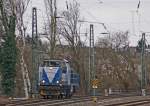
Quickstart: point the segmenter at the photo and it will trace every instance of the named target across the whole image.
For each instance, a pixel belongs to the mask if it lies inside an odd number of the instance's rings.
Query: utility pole
[[[90,24],[90,40],[89,55],[89,90],[91,87],[91,83],[90,83],[92,80],[92,90],[93,94],[92,92],[93,96],[93,100],[96,101],[97,101],[97,98],[94,96],[96,96],[96,92],[97,84],[95,87],[95,83],[93,86],[93,82],[94,84],[96,79],[95,76],[95,72],[96,74],[95,69],[95,53],[94,38],[94,31],[93,24]]]
[[[35,95],[37,91],[37,86],[38,78],[37,80],[38,72],[38,55],[36,51],[38,47],[38,41],[37,26],[37,9],[34,7],[32,10],[32,80],[31,93],[32,97],[35,97],[34,93]]]
[[[38,36],[37,33],[37,10],[35,6],[32,10],[32,38],[33,42],[35,45],[34,46],[38,45],[37,44],[36,45]]]
[[[92,27],[92,24],[90,24],[90,32],[89,45],[89,66],[88,79],[88,90],[90,95],[91,91],[90,93],[91,89],[91,74],[92,66],[91,68],[92,60],[91,62],[92,59],[92,54],[91,53],[92,49],[91,51],[92,45],[92,37],[91,39],[92,33],[92,29],[91,31]]]
[[[92,24],[90,25],[91,29],[91,45],[92,49],[91,47],[92,51],[92,55],[91,53],[92,61],[92,79],[95,79],[95,56],[94,43],[94,29]]]
[[[145,33],[142,33],[142,44],[141,57],[141,84],[142,96],[145,96],[146,94],[145,90],[146,88],[146,78],[147,80],[146,75],[145,62]]]

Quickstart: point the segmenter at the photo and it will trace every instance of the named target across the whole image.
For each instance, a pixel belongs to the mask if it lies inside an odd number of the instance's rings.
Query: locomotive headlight
[[[45,80],[42,80],[42,83],[45,83]]]
[[[56,81],[57,85],[59,82],[60,81]]]
[[[52,67],[48,68],[51,70],[54,68]]]

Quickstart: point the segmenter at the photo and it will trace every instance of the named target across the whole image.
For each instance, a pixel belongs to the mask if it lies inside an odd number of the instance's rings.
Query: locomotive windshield
[[[43,62],[43,66],[48,67],[60,67],[61,63],[62,62],[58,61],[53,60],[53,61],[46,60]]]
[[[42,66],[45,67],[61,67],[63,73],[66,73],[67,69],[66,65],[64,61],[56,60],[44,60]]]

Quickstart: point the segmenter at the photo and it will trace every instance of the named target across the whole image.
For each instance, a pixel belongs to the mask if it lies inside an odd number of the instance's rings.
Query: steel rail
[[[24,100],[19,100],[21,101],[17,100],[13,101],[6,105],[7,106],[41,106],[39,105],[44,106],[52,106],[51,104],[55,105],[62,104],[66,104],[64,103],[69,104],[78,102],[91,101],[92,99],[92,97],[90,96],[76,96],[74,97],[70,98],[72,99],[38,99]],[[118,95],[113,95],[111,96],[100,96],[96,97],[99,99],[97,100],[101,100],[113,98],[118,98],[123,97]],[[131,97],[129,96],[124,96],[125,97]]]
[[[87,97],[75,97],[71,99],[34,99],[34,100],[21,100],[21,101],[17,101],[16,102],[14,101],[6,105],[6,106],[20,106],[21,105],[21,106],[27,106],[31,104],[33,104],[33,105],[38,105],[38,104],[53,103],[53,102],[56,103],[56,102],[62,102],[63,101],[77,100],[77,99],[82,99]],[[88,98],[88,97],[87,98]]]
[[[145,99],[141,100],[136,100],[124,102],[119,103],[115,103],[104,105],[102,106],[136,106],[150,103],[150,99]]]

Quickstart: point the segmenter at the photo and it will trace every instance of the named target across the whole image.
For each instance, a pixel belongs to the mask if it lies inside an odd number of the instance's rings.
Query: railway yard
[[[150,0],[0,0],[0,106],[150,106],[150,25],[150,14],[148,14],[150,9]]]

